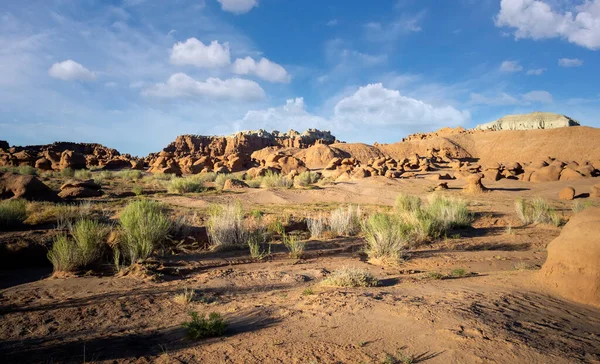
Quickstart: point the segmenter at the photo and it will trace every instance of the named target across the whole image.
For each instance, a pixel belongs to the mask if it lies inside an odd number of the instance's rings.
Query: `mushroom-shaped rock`
[[[539,273],[540,279],[555,293],[568,299],[586,304],[600,306],[600,208],[595,207],[586,209],[574,216],[570,220],[563,228],[559,236],[548,245],[548,257]]]
[[[481,183],[482,175],[478,173],[477,174],[473,174],[466,178],[467,182],[467,185],[463,188],[463,192],[469,194],[475,194],[482,193],[487,191],[487,188]]]

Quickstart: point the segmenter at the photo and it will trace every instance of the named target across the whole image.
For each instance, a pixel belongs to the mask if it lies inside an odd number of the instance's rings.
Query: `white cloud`
[[[412,15],[404,15],[396,20],[389,23],[372,22],[365,24],[365,35],[368,40],[376,42],[390,42],[394,41],[403,35],[419,32],[422,30],[420,23],[425,15],[425,11],[420,12],[420,13]]]
[[[531,69],[526,72],[527,75],[539,75],[543,74],[546,70],[545,68],[542,68],[538,69]]]
[[[56,63],[52,65],[48,72],[51,77],[65,81],[77,81],[75,80],[87,81],[95,79],[95,74],[80,64],[72,60],[67,60],[65,61]]]
[[[551,94],[549,92],[541,90],[537,90],[526,93],[522,96],[523,100],[528,102],[537,103],[544,103],[548,104],[553,102],[553,98]]]
[[[384,88],[381,83],[362,86],[352,95],[342,99],[334,106],[334,118],[341,121],[357,124],[368,125],[400,125],[404,126],[419,125],[438,125],[453,126],[462,124],[470,119],[469,111],[461,111],[449,106],[436,107],[418,100],[401,95],[399,91]]]
[[[218,41],[214,40],[208,45],[206,45],[196,38],[190,38],[183,42],[179,42],[172,46],[170,59],[171,63],[177,65],[192,65],[201,68],[214,68],[224,66],[230,64],[230,52],[228,43],[220,44]]]
[[[567,68],[578,67],[582,66],[584,62],[582,60],[578,59],[576,59],[562,58],[558,60],[558,64],[559,66]]]
[[[500,67],[500,71],[510,73],[523,71],[523,67],[520,65],[518,61],[503,61]]]
[[[276,82],[287,83],[291,81],[291,77],[284,67],[265,58],[261,58],[259,62],[256,62],[252,57],[247,57],[242,59],[238,58],[233,65],[233,72],[242,75],[255,75],[262,79],[272,82]]]
[[[335,123],[320,116],[314,115],[307,111],[303,98],[288,99],[285,105],[277,107],[268,108],[263,110],[251,110],[246,113],[242,120],[238,121],[234,126],[237,130],[252,129],[258,129],[286,131],[290,129],[296,129],[304,127],[308,127],[320,129],[330,129]]]
[[[563,38],[574,44],[593,50],[600,49],[600,0],[586,0],[583,4],[572,6],[564,12],[554,11],[548,1],[530,0],[502,0],[500,11],[495,19],[496,26],[515,28],[514,35],[516,39],[527,38],[535,39]]]
[[[265,92],[256,82],[238,78],[234,78],[223,80],[216,78],[209,78],[205,81],[198,81],[183,73],[177,73],[168,78],[167,83],[159,83],[143,90],[141,95],[162,98],[183,98],[196,97],[220,100],[230,100],[253,101],[265,98]]]
[[[338,24],[338,20],[337,19],[333,19],[329,21],[325,24],[328,26],[336,26]]]
[[[253,8],[258,6],[258,0],[217,0],[221,5],[222,10],[230,12],[237,14],[241,14],[249,12]]]

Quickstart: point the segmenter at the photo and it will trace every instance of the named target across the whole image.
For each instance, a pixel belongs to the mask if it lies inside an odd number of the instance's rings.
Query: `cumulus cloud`
[[[171,63],[177,65],[192,65],[201,68],[212,68],[221,67],[230,64],[230,51],[228,43],[220,44],[218,41],[214,40],[208,45],[206,45],[196,38],[190,38],[183,42],[179,42],[172,46],[170,59]]]
[[[92,72],[82,65],[70,59],[65,61],[56,63],[52,65],[48,72],[51,77],[65,81],[88,81],[92,80],[96,78],[95,72]]]
[[[531,69],[526,72],[527,75],[539,75],[543,74],[546,70],[545,68],[542,68],[538,69]]]
[[[527,93],[523,95],[523,100],[527,102],[538,103],[551,103],[553,102],[553,98],[551,94],[549,92],[541,90],[536,90]]]
[[[291,81],[291,77],[284,67],[265,58],[261,58],[259,62],[256,62],[252,57],[248,57],[241,59],[237,58],[233,65],[233,72],[242,75],[255,75],[260,78],[272,82],[287,83]]]
[[[510,73],[523,71],[523,67],[520,65],[518,61],[503,61],[500,67],[500,71]]]
[[[258,6],[258,0],[217,0],[221,5],[222,10],[225,11],[231,12],[235,14],[241,14],[249,12],[253,8]]]
[[[223,80],[216,78],[209,78],[205,81],[198,81],[183,73],[176,73],[169,77],[166,83],[159,83],[143,90],[141,95],[162,98],[202,98],[220,100],[255,101],[265,98],[265,92],[256,82],[238,78],[234,78]]]
[[[592,50],[600,49],[600,0],[587,0],[582,4],[572,7],[564,12],[555,11],[547,1],[531,0],[502,0],[499,12],[495,20],[496,26],[515,28],[514,35],[516,39],[529,38],[536,40],[540,39],[557,38],[566,39],[570,42]]]
[[[558,60],[558,64],[559,66],[567,68],[578,67],[582,66],[584,62],[582,60],[578,59],[576,59],[562,58]]]
[[[412,15],[403,15],[394,21],[387,23],[371,22],[364,25],[365,32],[365,36],[368,40],[376,42],[387,42],[394,41],[403,35],[420,32],[422,28],[420,24],[425,15],[425,11],[420,12],[420,13]]]
[[[267,130],[273,130],[286,131],[290,129],[296,129],[304,127],[302,126],[321,129],[330,129],[335,123],[320,116],[314,115],[308,112],[303,98],[301,98],[288,99],[285,105],[277,107],[268,108],[263,110],[251,110],[246,113],[242,120],[239,121],[236,126],[238,130],[245,129],[255,129],[259,128]]]
[[[365,125],[387,125],[394,126],[425,125],[454,126],[462,124],[470,119],[470,113],[466,111],[460,111],[450,106],[435,107],[422,101],[401,95],[399,91],[385,88],[381,83],[362,86],[352,95],[342,99],[334,106],[334,118],[341,121]]]

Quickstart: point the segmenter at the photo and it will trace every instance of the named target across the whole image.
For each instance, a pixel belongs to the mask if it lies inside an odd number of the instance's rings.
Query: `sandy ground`
[[[340,238],[309,242],[304,260],[289,260],[283,247],[275,245],[271,259],[254,263],[245,251],[218,253],[197,251],[156,258],[158,277],[151,279],[94,275],[61,279],[48,278],[52,267],[0,270],[0,363],[124,362],[205,363],[382,363],[389,353],[400,361],[403,355],[414,355],[414,362],[441,363],[600,363],[600,308],[577,304],[549,294],[536,272],[546,259],[546,246],[561,230],[547,225],[520,228],[513,209],[514,198],[540,196],[551,200],[567,220],[572,202],[557,201],[558,190],[569,184],[580,193],[588,193],[596,179],[575,181],[536,184],[507,180],[484,182],[492,192],[468,197],[477,216],[472,228],[450,232],[447,238],[413,251],[409,260],[399,267],[382,267],[369,264],[361,253],[362,238]],[[346,204],[359,204],[367,209],[383,209],[392,205],[399,191],[426,196],[433,181],[373,178],[300,191],[252,189],[242,193],[185,196],[157,195],[157,199],[186,211],[202,210],[211,203],[241,200],[245,207],[300,216]],[[189,319],[188,311],[219,312],[230,322],[225,336],[196,342],[188,339],[181,324]],[[323,275],[342,267],[358,267],[370,270],[383,284],[372,288],[333,288],[320,285]],[[464,277],[438,280],[429,278],[428,272],[448,273],[458,267],[473,273]],[[196,300],[186,306],[174,302],[173,297],[187,288],[196,290]],[[461,180],[452,180],[444,194],[460,195]]]

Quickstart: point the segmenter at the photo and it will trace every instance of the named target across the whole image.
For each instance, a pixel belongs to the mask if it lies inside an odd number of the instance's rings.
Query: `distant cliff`
[[[544,129],[548,129],[573,126],[579,126],[580,124],[576,121],[564,115],[557,114],[546,112],[535,112],[527,114],[508,115],[489,123],[478,125],[475,129],[484,130],[521,130]]]

